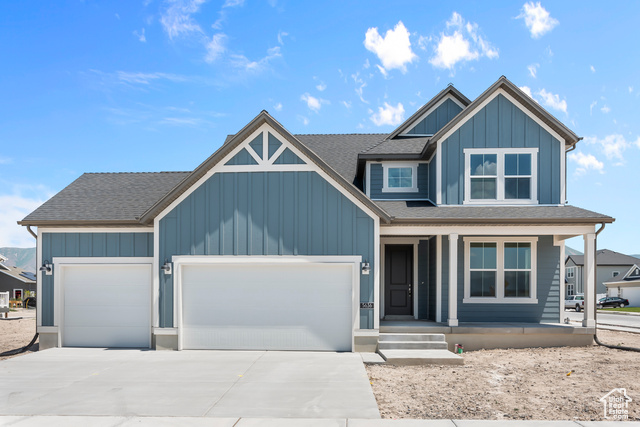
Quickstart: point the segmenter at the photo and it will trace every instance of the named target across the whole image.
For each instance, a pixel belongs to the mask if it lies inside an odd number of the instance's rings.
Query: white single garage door
[[[122,265],[118,264],[94,265],[70,265],[62,267],[63,299],[62,346],[97,347],[150,347],[151,297],[151,265]]]
[[[184,349],[285,350],[309,350],[352,351],[353,311],[353,264],[319,263],[289,264],[265,264],[243,263],[238,264],[188,265],[182,266],[182,310],[181,343]]]

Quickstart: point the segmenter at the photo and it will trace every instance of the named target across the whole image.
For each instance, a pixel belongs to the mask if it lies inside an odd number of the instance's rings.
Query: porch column
[[[458,234],[449,234],[449,272],[448,276],[449,280],[448,287],[449,292],[448,311],[448,326],[458,326],[457,311],[457,294],[458,280],[457,276],[458,266]]]
[[[583,235],[584,243],[584,265],[583,278],[584,300],[584,318],[582,324],[585,327],[595,327],[595,283],[595,233],[591,233]]]

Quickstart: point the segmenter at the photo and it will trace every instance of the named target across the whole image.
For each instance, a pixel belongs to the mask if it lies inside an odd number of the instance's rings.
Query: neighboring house
[[[635,264],[640,265],[640,259],[613,251],[607,249],[597,250],[596,261],[597,266],[596,273],[596,287],[598,295],[607,293],[605,282],[613,280],[617,277],[620,278]],[[573,295],[579,293],[584,293],[584,255],[570,255],[566,258],[565,267],[566,289],[566,295]]]
[[[563,316],[564,239],[582,235],[592,264],[596,225],[613,222],[613,218],[566,204],[566,153],[581,139],[503,76],[472,102],[450,85],[389,134],[293,135],[264,110],[192,172],[84,174],[19,223],[38,227],[38,279],[40,346],[123,346],[184,349],[374,350],[389,319],[406,320],[421,327],[431,325],[458,335],[465,346],[473,326],[491,322],[503,332],[525,330],[512,324],[532,325],[531,334],[505,346],[590,344],[595,324],[593,308],[585,310],[584,324],[566,335],[544,333]],[[589,276],[587,292],[593,293],[594,277]]]
[[[5,265],[8,259],[0,254],[0,292],[9,292],[9,299],[22,301],[28,296],[35,295],[36,287],[36,277],[34,273],[27,272],[19,268]]]
[[[629,300],[629,307],[640,307],[640,261],[638,264],[634,264],[630,268],[614,278],[604,282],[607,290],[607,295],[611,297],[621,297]]]

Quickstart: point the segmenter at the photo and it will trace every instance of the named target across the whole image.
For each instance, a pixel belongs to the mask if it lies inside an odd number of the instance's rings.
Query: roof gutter
[[[402,224],[413,225],[438,225],[481,224],[510,225],[537,224],[546,225],[561,224],[588,225],[608,223],[613,223],[614,219],[610,218],[605,219],[601,218],[594,219],[584,218],[559,218],[555,219],[541,218],[520,218],[516,219],[486,218],[447,218],[435,219],[413,218],[394,218],[392,220],[392,225],[398,225]]]

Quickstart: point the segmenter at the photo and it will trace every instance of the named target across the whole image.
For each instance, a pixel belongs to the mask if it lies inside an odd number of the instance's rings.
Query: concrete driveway
[[[360,354],[354,353],[204,351],[188,351],[172,352],[129,350],[63,348],[49,350],[0,361],[0,415],[101,415],[124,416],[248,417],[336,418],[381,418]]]

